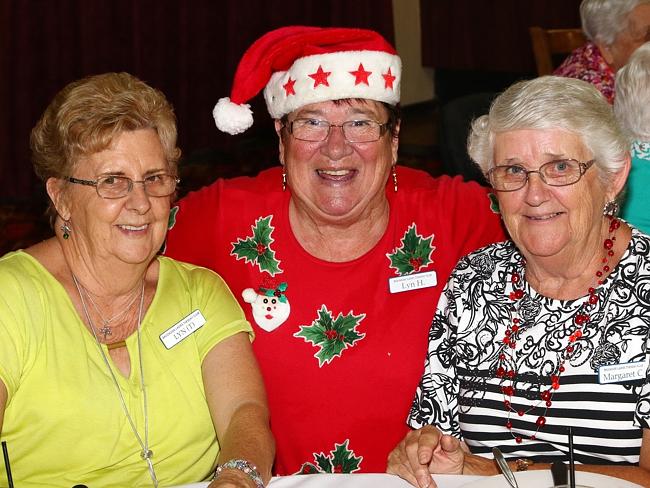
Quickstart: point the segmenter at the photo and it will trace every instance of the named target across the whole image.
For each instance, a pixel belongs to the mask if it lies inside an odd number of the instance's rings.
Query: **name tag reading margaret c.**
[[[204,325],[207,321],[199,310],[195,310],[160,335],[161,340],[167,349],[170,349]]]
[[[390,293],[397,293],[436,286],[437,282],[437,276],[435,271],[424,272],[402,276],[393,277],[389,279],[389,285]]]
[[[600,366],[598,372],[598,380],[600,384],[618,383],[636,381],[645,379],[648,365],[647,361],[642,361],[609,365]]]

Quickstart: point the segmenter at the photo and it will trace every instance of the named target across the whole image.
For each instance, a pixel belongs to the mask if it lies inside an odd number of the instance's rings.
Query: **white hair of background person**
[[[626,65],[617,72],[616,79],[616,94],[614,106],[614,111],[617,119],[623,130],[633,139],[645,142],[650,142],[650,42],[646,42],[634,52]]]
[[[580,7],[580,13],[583,32],[591,41],[609,46],[613,44],[620,33],[628,29],[630,20],[629,15],[637,6],[645,4],[650,4],[650,0],[582,0]]]
[[[610,176],[617,173],[625,166],[629,147],[629,140],[618,125],[611,106],[597,89],[590,83],[577,79],[553,76],[544,76],[530,80],[517,82],[497,97],[491,105],[489,113],[474,120],[468,140],[468,152],[473,161],[486,173],[495,163],[493,159],[495,134],[508,131],[528,129],[561,129],[577,134],[587,149],[592,153],[601,178],[604,182],[608,182]]]

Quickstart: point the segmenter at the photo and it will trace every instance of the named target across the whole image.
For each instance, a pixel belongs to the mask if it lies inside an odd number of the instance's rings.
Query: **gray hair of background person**
[[[623,130],[633,139],[650,143],[650,41],[646,43],[636,50],[626,65],[617,72],[616,81],[616,95],[614,109],[616,117]]]
[[[495,135],[502,132],[527,129],[561,129],[577,134],[585,146],[593,155],[596,166],[603,181],[607,182],[610,175],[618,173],[625,166],[629,145],[629,141],[616,122],[612,108],[603,96],[592,84],[578,79],[550,76],[543,76],[532,80],[517,82],[497,97],[490,108],[489,114],[480,117],[473,121],[468,141],[468,151],[470,156],[481,168],[485,174],[495,164],[493,159]]]
[[[619,34],[629,28],[629,13],[639,5],[650,4],[650,0],[582,0],[580,7],[580,12],[582,28],[585,34],[591,41],[601,43],[608,46],[613,44]]]

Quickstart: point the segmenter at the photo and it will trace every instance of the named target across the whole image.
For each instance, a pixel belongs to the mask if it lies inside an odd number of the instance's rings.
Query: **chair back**
[[[534,26],[529,28],[537,70],[539,76],[552,74],[555,67],[554,61],[561,55],[565,56],[571,53],[575,49],[586,43],[586,37],[580,28],[564,29],[544,29],[540,27]]]

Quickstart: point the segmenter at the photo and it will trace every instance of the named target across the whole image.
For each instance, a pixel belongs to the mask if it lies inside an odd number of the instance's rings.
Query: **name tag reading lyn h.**
[[[200,328],[206,323],[206,320],[200,311],[201,310],[195,310],[160,335],[161,340],[167,349],[170,349]]]
[[[435,271],[429,271],[427,272],[419,273],[402,276],[393,277],[389,279],[389,285],[390,293],[397,293],[436,286],[437,282],[437,276]]]
[[[598,371],[599,383],[601,384],[619,383],[643,380],[646,376],[648,361],[639,361],[635,362],[600,366]]]

